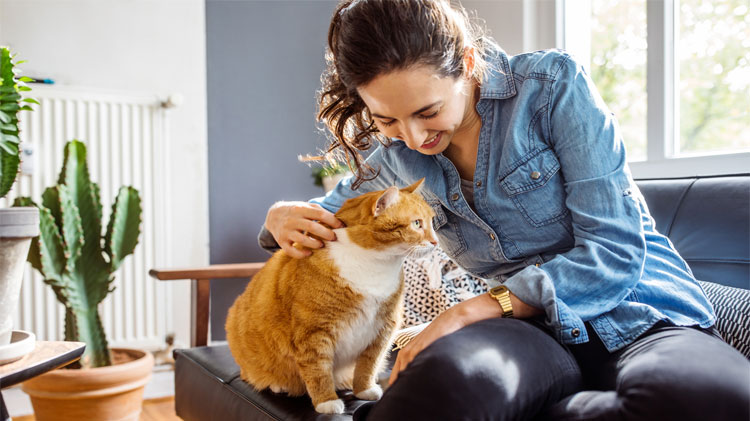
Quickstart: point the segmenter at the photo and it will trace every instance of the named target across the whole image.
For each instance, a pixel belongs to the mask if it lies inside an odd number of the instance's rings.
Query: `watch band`
[[[503,318],[513,318],[513,310],[510,298],[510,291],[504,285],[500,285],[489,290],[490,296],[497,300],[500,305],[503,312],[502,315]]]

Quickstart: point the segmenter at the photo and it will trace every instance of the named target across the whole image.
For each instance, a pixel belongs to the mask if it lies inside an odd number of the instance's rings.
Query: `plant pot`
[[[32,238],[39,235],[39,213],[37,207],[15,207],[0,209],[0,347],[9,344],[13,329],[12,322],[19,298],[24,268]]]
[[[141,411],[144,387],[151,377],[154,362],[152,353],[134,349],[112,348],[114,365],[89,369],[57,369],[34,378],[23,383],[22,388],[31,398],[35,419],[39,421],[77,421],[81,420],[96,421],[123,421],[130,420],[137,421]],[[125,358],[124,362],[117,364],[117,360]]]
[[[323,177],[322,180],[323,187],[325,192],[327,193],[333,189],[341,179],[350,175],[350,172],[345,172]]]

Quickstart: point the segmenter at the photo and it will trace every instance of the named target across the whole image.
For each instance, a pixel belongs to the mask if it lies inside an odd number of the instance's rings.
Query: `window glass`
[[[735,152],[750,150],[750,12],[747,0],[682,0],[677,3],[678,35],[677,55],[679,62],[679,84],[678,88],[680,140],[677,150],[679,155],[694,155]]]
[[[597,0],[591,2],[591,75],[603,98],[618,119],[630,161],[646,160],[647,121],[646,68],[647,53],[646,0]]]

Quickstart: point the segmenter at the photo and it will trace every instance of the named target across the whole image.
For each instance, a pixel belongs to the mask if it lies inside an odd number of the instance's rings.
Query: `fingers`
[[[402,367],[402,356],[400,352],[399,353],[392,369],[388,382],[389,386],[393,384],[397,378],[399,373],[403,368]]]
[[[335,241],[336,237],[335,233],[330,229],[317,222],[309,220],[302,220],[301,224],[304,230],[309,234],[315,235],[326,240],[331,241]],[[322,247],[322,242],[319,246],[314,248]]]
[[[323,240],[336,241],[336,235],[329,227],[337,228],[345,226],[335,215],[318,205],[305,202],[277,202],[268,210],[265,225],[281,248],[291,257],[298,258],[310,255],[310,251],[303,248],[318,249],[324,246],[323,242],[313,237],[317,237]],[[302,248],[294,248],[295,242]]]
[[[342,228],[346,225],[341,221],[332,213],[326,210],[317,204],[311,204],[311,208],[309,208],[309,214],[305,215],[308,219],[317,220],[328,225],[333,228]]]
[[[396,380],[400,372],[407,368],[407,367],[415,357],[418,352],[416,347],[415,349],[414,344],[410,343],[405,347],[400,350],[398,354],[390,375],[389,380],[389,385],[393,384]]]
[[[302,246],[310,248],[315,249],[323,247],[323,243],[320,241],[302,233],[298,231],[293,231],[289,236],[290,240],[297,243]]]
[[[296,259],[303,258],[308,256],[312,253],[310,250],[298,249],[293,246],[293,243],[285,243],[280,245],[282,249],[285,253],[291,257]]]

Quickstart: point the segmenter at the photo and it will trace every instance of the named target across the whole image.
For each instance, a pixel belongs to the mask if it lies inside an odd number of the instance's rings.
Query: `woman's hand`
[[[311,255],[311,250],[294,248],[293,243],[312,249],[323,247],[323,243],[309,235],[313,235],[328,241],[334,241],[336,237],[333,231],[320,223],[324,223],[333,228],[341,228],[345,226],[335,215],[316,204],[311,204],[307,202],[278,202],[270,207],[265,220],[265,226],[285,253],[294,258],[301,258]]]
[[[399,373],[407,367],[418,354],[436,340],[444,336],[454,332],[465,326],[461,312],[459,307],[467,303],[469,301],[455,305],[439,315],[421,332],[409,342],[406,346],[399,350],[398,354],[390,375],[389,386],[397,379]]]
[[[454,332],[467,325],[486,319],[502,316],[502,308],[497,301],[488,294],[484,293],[451,307],[437,317],[421,332],[399,351],[389,379],[389,386],[396,380],[400,371],[404,370],[419,353],[439,338]],[[542,311],[519,300],[512,292],[510,296],[515,318],[526,318],[541,314]]]

